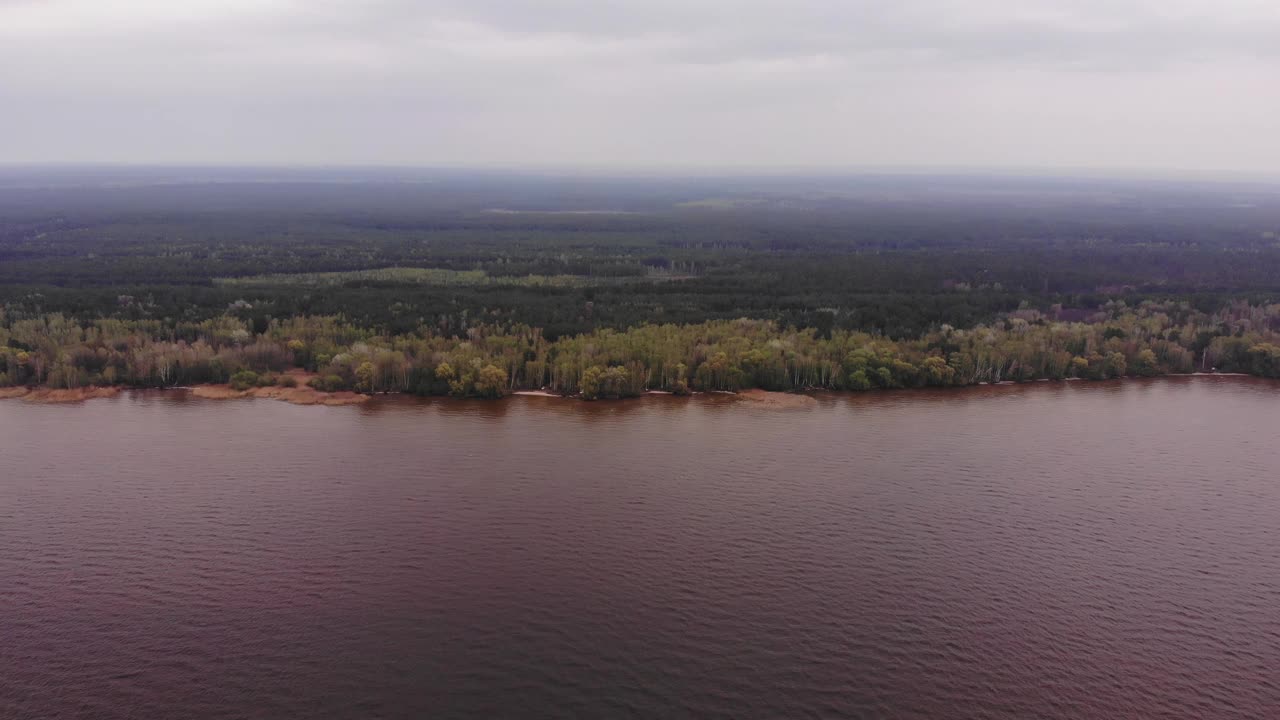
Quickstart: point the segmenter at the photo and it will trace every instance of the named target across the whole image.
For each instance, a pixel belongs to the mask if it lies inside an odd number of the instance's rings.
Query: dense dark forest
[[[295,364],[318,373],[325,387],[465,394],[498,394],[517,387],[545,387],[590,395],[625,395],[645,389],[861,388],[1218,370],[1277,375],[1280,284],[1280,185],[1233,183],[912,175],[624,178],[450,171],[0,168],[0,384],[171,384],[265,377]]]

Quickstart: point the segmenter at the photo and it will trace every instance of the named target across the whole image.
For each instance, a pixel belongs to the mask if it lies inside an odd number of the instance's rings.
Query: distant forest
[[[1252,183],[1139,182],[1130,180],[898,175],[843,177],[608,178],[443,171],[322,171],[90,168],[0,169],[0,384],[160,386],[191,382],[265,382],[287,366],[307,367],[332,389],[492,395],[533,386],[592,396],[633,394],[642,390],[865,388],[1218,370],[1280,376],[1280,186]]]

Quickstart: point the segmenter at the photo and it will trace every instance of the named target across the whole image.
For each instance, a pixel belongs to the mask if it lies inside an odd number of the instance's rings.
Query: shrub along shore
[[[0,316],[0,388],[154,388],[219,384],[245,395],[257,388],[295,389],[300,377],[307,386],[294,393],[271,391],[266,396],[392,393],[494,398],[520,390],[539,390],[587,399],[637,396],[647,391],[673,392],[761,390],[782,391],[939,387],[1070,378],[1095,379],[1217,371],[1280,378],[1280,305],[1233,304],[1213,313],[1203,313],[1182,302],[1146,303],[1134,308],[1118,302],[1106,304],[1081,321],[1057,321],[1055,312],[1016,311],[986,325],[962,329],[942,326],[917,338],[895,339],[860,332],[799,330],[764,320],[713,321],[686,325],[643,325],[623,331],[605,330],[550,341],[532,327],[477,325],[448,335],[425,325],[412,333],[392,335],[354,325],[334,316],[273,319],[263,333],[252,333],[250,322],[231,313],[201,323],[106,319],[83,323],[56,314],[22,318]]]

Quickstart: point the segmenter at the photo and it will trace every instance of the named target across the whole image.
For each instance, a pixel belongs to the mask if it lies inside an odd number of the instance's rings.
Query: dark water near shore
[[[527,717],[1274,718],[1280,697],[1280,384],[1235,377],[1097,384],[1077,383],[825,398],[814,408],[780,411],[718,398],[655,398],[606,405],[520,397],[498,403],[389,400],[358,408],[298,407],[271,401],[202,402],[177,394],[139,393],[67,407],[0,402],[0,718],[373,718]]]

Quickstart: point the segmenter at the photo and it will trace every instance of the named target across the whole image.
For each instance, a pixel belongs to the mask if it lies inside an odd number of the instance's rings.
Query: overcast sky
[[[871,166],[1060,167],[1280,171],[1280,0],[0,0],[0,162],[74,162],[314,164],[636,166]]]

